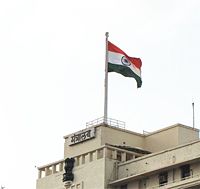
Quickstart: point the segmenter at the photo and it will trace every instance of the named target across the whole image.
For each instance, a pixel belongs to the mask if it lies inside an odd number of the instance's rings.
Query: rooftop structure
[[[180,124],[176,124],[151,133],[146,132],[142,134],[125,129],[125,123],[117,120],[100,118],[86,124],[86,129],[81,130],[71,134],[64,136],[64,155],[63,159],[42,166],[38,168],[37,189],[114,189],[118,189],[173,188],[200,188],[200,151],[199,130],[191,127]]]

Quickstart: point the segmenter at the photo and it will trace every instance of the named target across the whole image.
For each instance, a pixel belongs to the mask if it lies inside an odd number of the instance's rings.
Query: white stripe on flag
[[[108,51],[108,62],[112,64],[124,66],[122,63],[122,58],[124,55],[119,53]],[[140,77],[141,77],[141,72],[138,68],[133,65],[135,64],[131,64],[131,65],[127,67],[129,68],[136,74]]]

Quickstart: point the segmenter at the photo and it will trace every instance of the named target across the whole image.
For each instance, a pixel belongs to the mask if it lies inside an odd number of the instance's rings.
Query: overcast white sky
[[[200,129],[200,50],[200,0],[194,0],[113,0],[103,0],[99,1],[89,0],[76,0],[72,1],[66,0],[0,0],[0,151],[0,185],[6,186],[6,189],[36,189],[37,169],[33,166],[40,166],[63,158],[64,146],[63,136],[84,128],[86,122],[103,116],[104,82],[105,32],[109,31],[110,35],[109,40],[121,48],[130,56],[140,57],[143,63],[142,70],[143,85],[141,89],[137,89],[135,80],[113,73],[109,73],[109,93],[108,116],[126,122],[126,128],[137,132],[152,131],[177,123],[181,123],[192,126],[192,102],[195,102],[196,127]]]

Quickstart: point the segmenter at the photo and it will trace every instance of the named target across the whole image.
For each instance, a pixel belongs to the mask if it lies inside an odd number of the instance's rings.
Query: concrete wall
[[[69,142],[70,138],[66,138],[65,140],[64,151],[64,158],[77,156],[88,152],[94,150],[107,143],[109,144],[116,145],[125,145],[130,146],[143,148],[144,146],[144,139],[143,135],[132,132],[129,132],[123,129],[119,129],[111,127],[105,126],[97,126],[96,129],[96,137],[87,141],[70,146],[69,147]]]
[[[143,135],[136,133],[124,130],[125,129],[118,129],[110,127],[104,127],[106,126],[102,127],[101,136],[101,143],[102,145],[106,143],[116,145],[125,145],[134,147],[138,147],[143,148],[144,146],[144,139]]]
[[[73,168],[74,179],[73,183],[71,187],[72,188],[76,189],[78,185],[79,187],[80,185],[80,189],[84,188],[85,189],[104,189],[105,187],[105,158],[103,158],[90,162],[87,161],[85,164]],[[37,180],[37,184],[36,188],[39,189],[64,189],[64,184],[62,180],[64,171],[58,173],[47,176]]]
[[[117,173],[116,172],[116,166],[115,166],[117,161],[115,160],[106,158],[105,161],[105,183],[104,188],[107,189],[114,189],[111,187],[109,187],[108,183],[115,178]]]
[[[192,142],[193,141],[195,141],[199,139],[199,131],[198,129],[194,129],[190,127],[179,124],[176,124],[176,125],[168,127],[165,128],[152,133],[151,133],[145,137],[145,141],[144,148],[149,151],[154,152],[156,152],[171,148],[180,145]]]
[[[200,173],[199,175],[200,162],[198,162],[190,164],[191,170],[191,176],[188,178],[184,180],[181,180],[181,174],[180,167],[178,167],[168,170],[168,182],[167,184],[163,186],[159,186],[159,173],[151,175],[149,175],[146,184],[147,188],[155,189],[159,188],[162,189],[179,188],[184,188],[186,187],[183,187],[186,183],[189,184],[193,185],[199,179]],[[136,181],[130,182],[127,186],[135,184],[133,183],[137,184],[138,183],[137,179]],[[137,189],[141,189],[139,186],[138,188],[134,188]],[[180,186],[180,185],[184,185],[181,187]]]
[[[63,181],[62,183],[63,173],[65,172],[61,172],[51,175],[45,177],[37,180],[36,187],[38,189],[63,189]]]
[[[77,144],[69,146],[69,142],[70,138],[65,138],[64,153],[64,158],[76,156],[98,148],[106,143],[114,145],[123,145],[141,148],[152,152],[156,152],[171,148],[177,146],[181,144],[189,143],[189,142],[197,140],[199,138],[199,134],[197,129],[195,129],[177,124],[173,126],[165,128],[147,135],[144,135],[125,130],[107,126],[96,126],[96,137],[87,141]]]
[[[185,144],[199,139],[199,131],[196,129],[194,129],[186,127],[178,127],[179,132],[178,139],[178,144]]]
[[[131,189],[147,189],[145,188],[152,189],[176,189],[191,188],[189,189],[195,188],[192,186],[196,186],[195,189],[200,188],[200,172],[199,174],[200,166],[200,161],[196,161],[198,162],[194,162],[190,163],[191,173],[190,177],[183,179],[181,179],[181,173],[180,166],[175,167],[167,169],[166,171],[168,172],[168,180],[167,184],[163,186],[159,186],[159,173],[161,173],[163,171],[161,170],[156,173],[147,175],[137,180],[130,181],[126,183],[128,187],[126,188]],[[120,183],[119,186],[116,186],[112,188],[114,189],[120,189]]]
[[[152,152],[156,152],[167,149],[173,147],[177,146],[178,144],[178,127],[174,127],[169,129],[163,130],[159,131],[161,132],[156,132],[149,135],[145,137],[145,149]]]
[[[104,175],[105,167],[105,159],[104,158],[88,163],[87,163],[84,165],[79,166],[75,168],[73,172],[74,172],[75,180],[74,178],[74,183],[82,182],[84,187],[84,189],[92,189],[96,188],[103,189],[104,187],[104,181],[105,173]]]
[[[101,146],[101,127],[96,127],[96,137],[89,140],[85,141],[81,143],[76,144],[71,146],[69,146],[69,140],[71,140],[70,138],[66,138],[65,140],[64,149],[64,158],[77,156],[88,152],[89,151],[95,150]]]
[[[140,174],[145,173],[147,173],[154,170],[159,170],[159,169],[174,165],[175,164],[184,162],[188,160],[188,161],[196,157],[200,157],[200,141],[197,142],[194,142],[190,144],[172,149],[171,149],[157,153],[152,154],[141,157],[134,160],[131,160],[127,162],[119,164],[118,171],[118,177],[119,179],[128,177],[127,176],[127,168],[129,174],[128,176]]]

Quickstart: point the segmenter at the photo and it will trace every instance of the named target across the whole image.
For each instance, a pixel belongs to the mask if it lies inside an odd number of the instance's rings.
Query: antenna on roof
[[[193,128],[195,128],[195,122],[194,109],[194,102],[192,103],[193,115]]]

